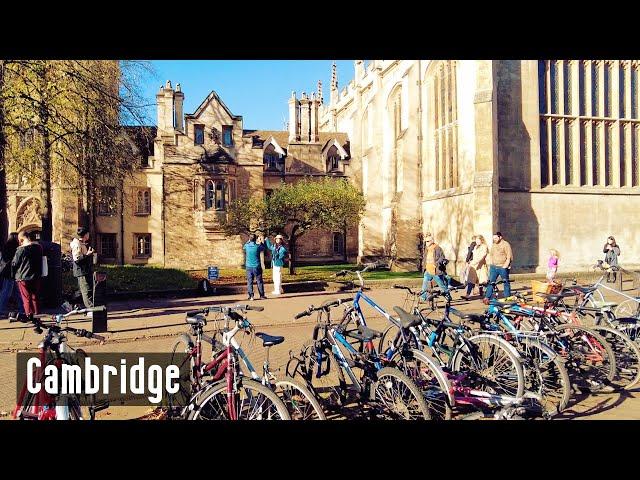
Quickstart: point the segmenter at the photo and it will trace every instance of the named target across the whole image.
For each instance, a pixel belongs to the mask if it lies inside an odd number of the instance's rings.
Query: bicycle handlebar
[[[12,312],[9,318],[10,323],[18,322],[25,323],[32,323],[37,328],[43,328],[50,329],[58,326],[55,324],[48,324],[44,323],[38,318],[34,318],[22,313],[16,314]],[[70,332],[77,336],[97,340],[101,342],[105,342],[107,338],[85,329],[78,329],[71,327],[60,327],[60,331]],[[67,316],[73,313],[81,313],[88,311],[94,312],[97,311],[104,311],[106,307],[102,306],[100,307],[96,307],[85,309],[77,309],[62,316]]]
[[[224,313],[229,313],[233,311],[263,311],[265,307],[261,306],[256,306],[245,304],[239,304],[231,306],[213,306],[205,307],[201,309],[187,312],[185,316],[192,317],[202,314],[207,315],[211,312]]]
[[[330,308],[339,306],[339,305],[353,301],[353,296],[348,298],[340,299],[324,302],[320,307],[315,307],[312,305],[306,310],[295,315],[293,319],[299,319],[306,316],[310,316],[313,312],[322,310],[326,311]]]

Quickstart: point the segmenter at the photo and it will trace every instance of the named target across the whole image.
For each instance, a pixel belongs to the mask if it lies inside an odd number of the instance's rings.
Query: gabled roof
[[[242,116],[232,114],[230,110],[217,94],[215,91],[211,91],[211,93],[207,96],[194,113],[185,115],[187,117],[192,118],[200,116],[209,104],[215,99],[224,109],[231,118],[235,120],[241,120]]]
[[[326,157],[327,153],[331,147],[335,145],[338,152],[340,156],[343,160],[349,156],[349,154],[341,144],[335,139],[329,139],[323,147],[322,152],[323,157]]]
[[[274,149],[278,154],[283,155],[283,156],[287,154],[285,152],[278,142],[274,136],[270,136],[265,142],[262,147],[265,148],[270,144],[274,145]]]
[[[255,130],[243,130],[243,138],[250,138],[255,137],[258,139],[263,141],[265,147],[267,144],[267,140],[271,137],[276,140],[279,146],[286,150],[289,146],[289,131]],[[347,134],[342,132],[319,132],[319,144],[325,145],[332,140],[336,140],[339,145],[348,152],[349,151],[348,146],[349,142]]]

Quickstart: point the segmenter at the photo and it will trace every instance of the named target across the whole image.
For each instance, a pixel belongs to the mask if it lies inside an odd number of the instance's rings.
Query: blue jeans
[[[509,297],[511,292],[510,290],[509,273],[509,269],[502,268],[494,265],[490,265],[489,270],[488,286],[485,294],[485,298],[491,299],[493,292],[493,285],[491,285],[491,282],[496,282],[498,277],[501,277],[504,282],[504,297]]]
[[[20,298],[18,289],[14,280],[5,278],[1,278],[0,295],[0,314],[5,315],[7,312],[7,306],[10,298],[13,296],[18,306],[19,313],[24,313],[24,309],[21,298]]]
[[[264,297],[264,287],[262,273],[262,269],[259,267],[246,267],[247,281],[247,290],[248,296],[253,298],[254,294],[253,285],[254,279],[255,279],[260,297]]]
[[[425,291],[432,280],[434,280],[443,292],[448,292],[448,286],[445,282],[445,275],[433,275],[425,271],[423,279],[422,290]],[[427,295],[423,294],[423,299],[425,299]]]

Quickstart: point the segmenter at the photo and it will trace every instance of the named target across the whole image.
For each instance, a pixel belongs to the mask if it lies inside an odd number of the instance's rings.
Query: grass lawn
[[[100,265],[97,270],[107,272],[107,292],[112,293],[116,292],[168,290],[196,288],[198,280],[206,277],[206,270],[190,271],[152,266],[141,266],[127,265],[123,266],[109,265]],[[358,269],[356,264],[336,264],[332,265],[309,266],[297,267],[297,275],[289,275],[287,267],[283,269],[283,282],[318,281],[334,281],[357,280],[356,275],[339,278],[331,277],[337,272],[344,269],[352,271]],[[245,270],[240,268],[234,269],[220,268],[220,278],[211,284],[220,285],[244,284],[246,280]],[[394,272],[380,270],[364,273],[365,279],[377,280],[397,278],[401,279],[422,277],[419,272]],[[63,277],[63,289],[65,293],[70,293],[77,289],[77,281],[70,272],[64,272]],[[272,282],[272,269],[266,269],[263,274],[264,282]]]

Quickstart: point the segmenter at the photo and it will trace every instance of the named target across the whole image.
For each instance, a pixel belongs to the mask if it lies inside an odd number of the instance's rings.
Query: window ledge
[[[145,213],[141,213],[137,212],[133,214],[135,215],[133,216],[139,216],[141,217],[146,216],[150,216],[151,214],[151,212]]]

